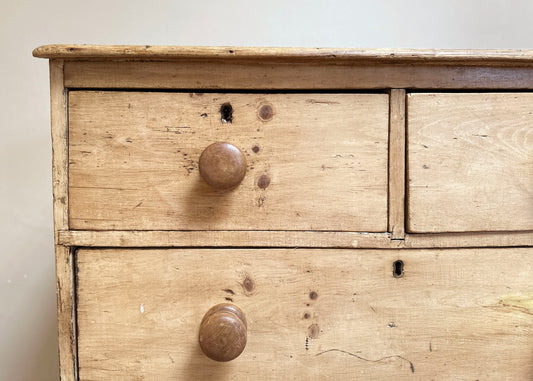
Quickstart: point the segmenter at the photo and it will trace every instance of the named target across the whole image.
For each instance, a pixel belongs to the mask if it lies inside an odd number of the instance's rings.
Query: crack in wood
[[[411,361],[399,355],[393,355],[374,360],[365,358],[356,354],[340,349],[332,348],[334,349],[329,349],[315,354],[315,357],[331,352],[338,352],[354,357],[363,361],[372,362],[376,363],[379,362],[389,359],[396,358],[400,359],[409,363],[411,372],[413,373],[415,372],[414,365]]]

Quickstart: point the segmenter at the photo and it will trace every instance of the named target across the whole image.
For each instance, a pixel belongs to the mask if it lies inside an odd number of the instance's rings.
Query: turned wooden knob
[[[246,159],[243,153],[236,147],[228,143],[220,142],[209,145],[202,153],[199,160],[199,171],[202,178],[211,186],[216,189],[228,189],[237,186],[244,178],[246,171]]]
[[[223,303],[213,307],[205,314],[200,326],[199,337],[200,346],[205,355],[216,361],[224,362],[233,360],[240,355],[246,346],[247,338],[247,326],[244,314],[239,308],[231,304]]]

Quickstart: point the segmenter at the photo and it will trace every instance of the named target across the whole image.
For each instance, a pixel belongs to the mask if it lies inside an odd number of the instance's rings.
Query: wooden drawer
[[[110,230],[316,230],[383,232],[387,230],[387,180],[389,100],[387,94],[330,94],[326,93],[270,94],[87,91],[71,91],[69,95],[69,225],[71,229]],[[229,142],[239,148],[247,157],[247,172],[242,183],[232,191],[214,190],[202,181],[198,169],[198,161],[203,149],[217,141]],[[231,122],[222,120],[221,105],[232,105]]]
[[[533,374],[530,343],[533,339],[532,300],[533,259],[530,248],[505,248],[499,249],[357,250],[285,249],[278,250],[226,249],[80,249],[77,253],[77,308],[79,380],[145,379],[150,380],[185,379],[398,379],[464,379],[526,380]],[[230,363],[217,363],[203,356],[198,343],[200,321],[210,306],[229,301],[242,309],[248,323],[248,342],[242,354]],[[393,262],[399,259],[404,261],[404,276],[393,278]]]
[[[407,113],[408,127],[408,230],[412,232],[451,232],[533,230],[533,93],[416,93],[408,95]]]

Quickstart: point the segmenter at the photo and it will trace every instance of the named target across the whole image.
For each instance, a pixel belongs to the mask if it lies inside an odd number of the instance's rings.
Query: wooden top
[[[250,47],[199,47],[177,46],[125,45],[45,45],[35,49],[32,55],[39,58],[84,60],[97,59],[132,59],[147,60],[216,59],[306,62],[318,60],[322,61],[375,62],[393,63],[446,64],[498,65],[519,63],[533,65],[533,50],[440,50],[430,49],[426,50],[414,49],[350,49],[328,48],[272,48]]]

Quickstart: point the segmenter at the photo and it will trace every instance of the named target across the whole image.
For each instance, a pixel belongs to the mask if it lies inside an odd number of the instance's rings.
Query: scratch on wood
[[[306,103],[315,104],[322,104],[326,105],[335,104],[339,104],[339,102],[333,101],[325,101],[313,99],[310,99],[306,100]]]
[[[376,360],[368,359],[353,353],[339,349],[334,348],[317,353],[315,356],[320,356],[327,353],[332,352],[338,352],[354,357],[363,361],[372,362],[376,363],[379,362],[386,361],[384,360],[390,359],[397,358],[409,363],[411,372],[413,373],[415,372],[414,365],[411,361],[399,355],[393,355],[384,357]]]

